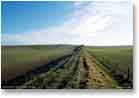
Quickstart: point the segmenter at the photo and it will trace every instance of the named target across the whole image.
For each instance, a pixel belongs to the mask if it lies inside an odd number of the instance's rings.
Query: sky
[[[61,1],[62,2],[54,1],[36,2],[18,1],[11,2],[11,1],[6,2],[2,2],[1,9],[2,12],[1,17],[1,30],[2,34],[1,39],[1,44],[4,45],[17,45],[40,44],[76,44],[81,45],[79,44],[90,45],[98,45],[102,46],[109,45],[132,45],[133,43],[133,30],[132,5],[130,0],[94,0],[90,1],[71,1],[67,2]]]

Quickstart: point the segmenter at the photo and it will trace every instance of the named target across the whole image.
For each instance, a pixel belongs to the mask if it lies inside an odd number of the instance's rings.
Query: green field
[[[103,88],[132,88],[133,86],[133,52],[132,46],[103,46],[99,47],[93,46],[83,46],[63,45],[35,45],[31,46],[2,46],[2,88],[8,88],[7,86],[14,88],[69,88],[80,89],[92,88],[96,89]]]
[[[110,46],[108,47],[87,47],[89,53],[94,57],[102,64],[106,67],[108,72],[113,75],[119,75],[119,79],[120,77],[123,78],[127,78],[128,76],[128,74],[131,81],[133,80],[133,55],[132,57],[133,53],[133,50],[131,46]],[[122,85],[124,85],[123,83]]]
[[[65,45],[66,46],[54,45],[55,46],[51,45],[44,46],[38,45],[34,45],[36,46],[3,46],[1,50],[2,50],[2,80],[8,80],[24,73],[32,70],[33,69],[38,67],[44,64],[46,64],[50,61],[64,55],[71,53],[74,47],[75,46],[71,46]]]

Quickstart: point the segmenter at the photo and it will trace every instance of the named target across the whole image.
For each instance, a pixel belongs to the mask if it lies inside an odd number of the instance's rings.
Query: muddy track
[[[85,57],[82,57],[81,60],[82,65],[82,69],[84,69],[84,74],[82,75],[82,79],[80,81],[80,88],[83,89],[87,88],[88,79],[89,75],[89,72],[88,65],[87,65]]]
[[[85,52],[86,57],[85,55],[86,59],[86,62],[88,66],[89,72],[88,87],[89,88],[93,88],[97,89],[102,88],[106,89],[107,87],[107,89],[110,88],[118,88],[118,84],[117,86],[115,79],[114,81],[113,78],[109,76],[109,74],[103,70],[102,66],[104,65],[102,65],[93,57],[87,52],[85,50],[86,54]]]
[[[75,57],[74,60],[76,61],[72,61],[71,67],[70,65],[68,66],[72,68],[68,70],[70,70],[68,74],[67,76],[66,74],[66,76],[63,80],[58,87],[58,88],[62,89],[63,88],[72,88],[73,85],[69,83],[74,79],[72,78],[76,77],[75,74],[76,74],[78,70],[78,66],[74,66],[77,65],[78,61],[78,57]]]
[[[86,47],[78,47],[74,49],[73,53],[66,55],[51,62],[36,69],[21,76],[7,82],[7,84],[5,82],[5,85],[10,85],[15,86],[12,88],[16,88],[16,86],[19,86],[21,88],[41,88],[62,89],[66,88],[68,89],[72,89],[70,88],[77,89],[83,89],[92,88],[96,89],[101,88],[116,88],[118,87],[116,83],[103,69],[95,58],[91,56],[85,48]]]

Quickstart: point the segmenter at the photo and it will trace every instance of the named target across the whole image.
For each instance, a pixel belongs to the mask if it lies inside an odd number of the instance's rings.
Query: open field
[[[47,45],[37,46],[33,45],[35,46],[18,46],[12,47],[8,46],[2,47],[2,88],[50,88],[54,89],[58,88],[61,89],[66,88],[71,89],[69,88],[80,89],[78,88],[84,89],[91,88],[95,89],[104,88],[132,88],[133,84],[133,73],[132,46],[118,46],[108,47],[82,46],[60,45]]]
[[[37,46],[6,46],[2,47],[2,80],[8,80],[15,77],[16,76],[18,76],[26,72],[31,71],[31,70],[40,66],[46,64],[50,61],[54,59],[58,58],[64,55],[71,53],[74,46],[65,46],[56,45],[54,46],[50,45],[44,46],[39,45]]]
[[[129,84],[131,85],[132,84],[133,76],[133,50],[131,46],[108,46],[110,47],[106,46],[108,47],[87,47],[88,52],[100,62],[101,64],[107,68],[107,72],[108,72],[120,82],[119,85],[120,83],[122,86],[126,86],[127,84],[121,83],[122,82],[125,80],[121,80],[128,77],[129,77],[129,79],[131,83],[131,84],[129,83],[128,86]]]

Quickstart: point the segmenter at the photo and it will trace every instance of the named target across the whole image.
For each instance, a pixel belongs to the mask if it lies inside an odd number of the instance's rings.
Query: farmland
[[[88,52],[100,62],[101,64],[107,68],[107,72],[108,72],[120,82],[120,85],[125,86],[127,86],[127,84],[131,86],[132,86],[133,74],[133,52],[132,47],[128,46],[112,46],[114,47],[108,46],[110,47],[88,47]],[[121,80],[125,78],[126,79],[128,76],[129,78],[129,79],[128,83],[122,83],[124,80]]]
[[[64,55],[69,54],[71,51],[72,53],[73,46],[65,46],[55,45],[56,46],[49,45],[45,46],[37,45],[39,46],[34,45],[36,46],[6,46],[2,47],[2,80],[7,80],[19,75],[20,75],[26,72],[38,67],[39,66],[47,63],[52,60]]]
[[[90,46],[86,46],[80,45],[82,46],[64,45],[35,45],[31,46],[3,46],[2,49],[2,88],[24,88],[51,89],[61,89],[65,88],[69,89],[73,88],[74,89],[97,89],[104,88],[102,89],[114,88],[118,89],[125,88],[132,88],[133,86],[133,75],[132,46],[112,46],[110,47],[106,46],[102,47]]]

